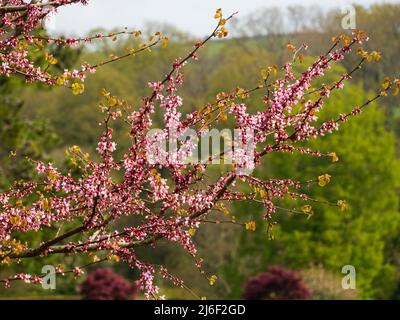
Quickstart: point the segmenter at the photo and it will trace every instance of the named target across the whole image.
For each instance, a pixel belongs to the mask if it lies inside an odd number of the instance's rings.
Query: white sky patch
[[[354,3],[366,5],[377,3],[399,3],[400,1],[378,0],[304,0],[300,1],[288,0],[271,1],[266,0],[169,0],[90,0],[89,5],[85,7],[81,5],[73,5],[60,9],[58,14],[47,24],[51,32],[59,34],[74,35],[83,35],[96,28],[101,27],[108,30],[115,28],[142,28],[146,22],[168,23],[177,27],[182,30],[197,36],[202,36],[208,33],[214,24],[213,16],[217,8],[221,7],[225,15],[239,11],[239,17],[250,13],[261,7],[283,7],[297,5],[309,6],[311,11],[313,5],[327,8],[338,7]]]

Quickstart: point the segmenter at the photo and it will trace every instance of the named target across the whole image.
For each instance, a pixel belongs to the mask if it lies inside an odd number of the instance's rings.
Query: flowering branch
[[[307,44],[297,49],[291,43],[287,48],[294,53],[292,61],[280,67],[272,66],[262,69],[259,86],[246,90],[240,87],[230,94],[220,93],[213,102],[187,114],[180,112],[184,100],[176,93],[183,82],[183,68],[190,60],[196,60],[198,51],[213,38],[225,38],[228,34],[225,24],[236,14],[224,18],[220,8],[216,13],[217,25],[209,36],[196,44],[186,56],[175,61],[163,80],[149,83],[151,93],[143,99],[139,108],[135,109],[128,102],[114,96],[106,90],[102,91],[103,101],[100,107],[105,114],[102,133],[96,148],[101,160],[93,161],[76,146],[69,149],[68,153],[73,163],[81,169],[83,175],[74,179],[71,173],[63,174],[51,163],[35,162],[36,170],[44,179],[39,183],[33,181],[15,184],[8,192],[0,194],[0,262],[9,264],[22,259],[60,254],[74,255],[104,253],[124,262],[141,273],[140,282],[147,298],[157,298],[159,289],[153,282],[157,267],[138,258],[135,249],[140,246],[154,247],[159,240],[177,243],[196,260],[196,267],[202,269],[193,238],[196,230],[209,223],[229,223],[241,226],[248,230],[256,230],[254,221],[241,222],[234,219],[215,220],[208,217],[212,210],[229,217],[229,211],[224,204],[236,201],[254,201],[265,206],[265,217],[270,229],[274,226],[273,217],[277,210],[303,214],[310,219],[314,213],[310,203],[317,202],[338,207],[343,212],[349,208],[344,199],[335,203],[319,201],[302,192],[302,187],[315,182],[321,187],[327,186],[332,177],[325,173],[316,179],[304,182],[287,179],[260,180],[252,171],[261,164],[261,159],[274,152],[290,152],[330,158],[332,162],[340,161],[336,153],[307,149],[296,144],[332,133],[351,116],[358,115],[364,107],[391,92],[395,94],[400,88],[400,79],[384,79],[379,93],[360,106],[355,106],[348,114],[340,115],[335,119],[318,123],[318,115],[332,91],[341,90],[354,73],[366,62],[381,59],[376,50],[368,54],[361,45],[369,39],[363,31],[352,31],[352,38],[344,34],[335,39],[331,48],[298,76],[294,75],[293,64],[302,60],[301,50],[307,50]],[[189,160],[195,155],[196,142],[188,137],[188,132],[204,139],[213,125],[229,119],[233,121],[237,136],[230,147],[197,162]],[[325,73],[333,64],[341,61],[352,52],[354,46],[361,60],[351,71],[343,75],[330,86],[324,85],[317,89],[313,89],[313,82],[324,77]],[[65,233],[60,232],[34,249],[15,241],[14,235],[27,232],[39,232],[58,223],[76,226]],[[119,120],[127,124],[132,142],[121,159],[113,159],[118,144],[113,140],[113,122]],[[260,102],[262,111],[251,114],[245,101],[249,96],[260,89],[267,91]],[[233,160],[227,166],[227,172],[216,177],[206,174],[212,171],[213,159]],[[286,197],[309,202],[300,209],[288,209],[277,206],[276,202]],[[115,229],[112,224],[126,216],[135,216],[138,222]],[[154,124],[153,119],[157,109],[163,116],[161,128],[153,135]],[[144,51],[167,38],[155,33],[156,40],[134,52]],[[161,275],[183,285],[162,268]],[[122,179],[114,182],[112,172],[121,172]],[[79,94],[82,90],[81,85],[72,84],[72,89]],[[162,147],[166,141],[176,143],[169,148]],[[62,85],[68,85],[70,78],[61,78]],[[128,54],[104,63],[109,63],[125,58]],[[84,77],[77,70],[72,77]],[[210,276],[210,283],[215,283],[217,276]],[[41,81],[45,78],[32,78],[33,81]],[[66,45],[61,39],[58,45]]]

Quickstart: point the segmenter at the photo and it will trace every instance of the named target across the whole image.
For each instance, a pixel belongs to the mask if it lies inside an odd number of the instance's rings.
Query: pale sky
[[[49,24],[50,30],[57,33],[65,33],[69,35],[82,35],[97,27],[102,27],[106,29],[111,29],[115,27],[141,28],[146,22],[153,21],[171,24],[194,35],[201,36],[205,35],[214,24],[213,15],[216,9],[221,7],[226,15],[239,10],[239,18],[261,7],[283,7],[293,5],[311,6],[316,5],[327,7],[341,7],[352,3],[365,4],[392,2],[399,3],[400,0],[306,0],[299,1],[285,0],[196,0],[90,0],[87,8],[80,5],[72,5],[66,8],[60,9],[59,13]]]

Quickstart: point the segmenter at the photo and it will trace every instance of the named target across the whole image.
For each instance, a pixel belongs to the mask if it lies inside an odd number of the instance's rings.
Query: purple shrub
[[[138,287],[135,283],[131,285],[127,280],[110,269],[106,268],[100,268],[90,273],[85,281],[81,286],[81,293],[85,300],[126,300],[135,297],[138,291]]]
[[[302,280],[296,273],[278,266],[271,266],[267,271],[250,278],[245,284],[244,298],[247,300],[297,300],[308,299],[311,297],[311,293]]]

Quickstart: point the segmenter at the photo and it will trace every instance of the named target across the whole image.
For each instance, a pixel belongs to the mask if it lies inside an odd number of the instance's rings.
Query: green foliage
[[[0,81],[0,93],[1,91],[0,103],[0,189],[5,189],[15,180],[32,178],[33,173],[32,167],[26,159],[28,157],[35,159],[45,156],[47,151],[57,142],[57,138],[49,129],[49,122],[46,120],[33,120],[27,119],[22,116],[23,102],[15,96],[19,90],[17,89],[20,85],[18,81],[2,78]]]

